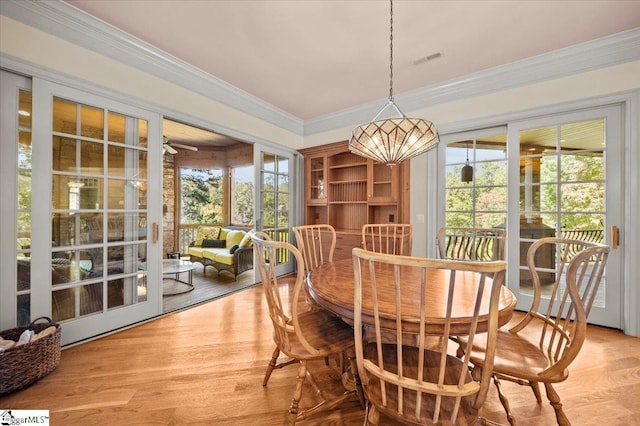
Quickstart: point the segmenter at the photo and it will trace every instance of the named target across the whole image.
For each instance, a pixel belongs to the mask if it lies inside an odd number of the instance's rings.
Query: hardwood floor
[[[274,371],[268,387],[262,387],[263,376],[274,347],[271,335],[272,330],[261,286],[256,286],[217,300],[164,316],[156,320],[80,345],[64,349],[59,367],[51,374],[30,387],[0,398],[0,409],[49,409],[52,425],[249,425],[283,425],[295,383],[296,366]],[[557,385],[566,413],[574,425],[632,425],[640,423],[640,339],[626,336],[618,331],[590,326],[587,341],[566,382]],[[520,426],[555,425],[553,408],[545,401],[538,405],[530,389],[510,383],[502,384]],[[364,412],[356,401],[350,401],[338,410],[301,421],[301,425],[333,424],[338,425],[362,425]],[[337,376],[323,362],[311,363],[310,368],[321,387],[331,394],[338,394],[342,388]],[[493,386],[481,414],[491,421],[506,424],[506,419]],[[315,400],[309,387],[304,388],[302,404]]]
[[[226,271],[219,273],[214,268],[210,267],[204,269],[201,263],[195,263],[196,268],[192,273],[193,290],[184,293],[167,296],[163,296],[163,313],[167,313],[193,306],[241,290],[250,286],[254,285],[254,270],[246,271],[238,275],[235,280],[232,274]],[[163,278],[163,293],[171,293],[185,290],[186,286],[170,278]],[[182,280],[187,280],[187,273],[182,273],[179,278]]]

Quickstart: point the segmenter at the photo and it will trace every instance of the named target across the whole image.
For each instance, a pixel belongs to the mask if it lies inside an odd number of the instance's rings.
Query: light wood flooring
[[[246,271],[238,275],[235,280],[232,274],[225,271],[218,274],[217,270],[211,267],[203,268],[202,264],[195,262],[196,268],[192,273],[192,282],[194,286],[193,290],[179,294],[163,296],[163,313],[167,313],[182,309],[215,299],[241,290],[250,286],[254,285],[254,270]],[[172,293],[183,291],[188,287],[181,283],[177,282],[167,275],[163,280],[163,293]],[[188,277],[187,273],[180,273],[179,280],[188,281]]]
[[[263,374],[274,347],[271,335],[272,330],[261,286],[256,286],[190,309],[166,315],[158,319],[99,339],[63,350],[61,364],[53,373],[28,388],[0,398],[0,409],[50,409],[51,425],[283,425],[295,383],[296,367],[275,370],[267,387],[262,387]],[[574,425],[640,425],[640,339],[627,336],[618,331],[590,326],[587,341],[577,361],[572,365],[569,379],[556,387],[562,399],[566,413]],[[510,383],[502,383],[520,426],[554,425],[555,421],[552,407],[546,402],[537,405],[530,389]],[[362,425],[364,412],[356,401],[351,401],[332,412],[319,415],[298,423],[302,425]],[[330,394],[340,393],[342,389],[337,376],[322,361],[309,366],[321,386]],[[493,386],[481,414],[492,422],[507,423]],[[303,404],[314,399],[309,387],[304,387]]]

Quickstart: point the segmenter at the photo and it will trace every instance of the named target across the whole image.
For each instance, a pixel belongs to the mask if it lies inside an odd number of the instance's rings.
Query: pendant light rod
[[[353,131],[349,143],[350,151],[356,154],[390,166],[396,165],[405,160],[425,152],[437,146],[439,139],[438,133],[433,123],[422,119],[407,118],[394,102],[393,85],[393,0],[390,0],[390,31],[389,44],[390,48],[389,85],[389,102],[378,113],[371,122],[361,125]],[[389,108],[393,108],[391,118],[379,120],[383,112]]]
[[[389,97],[389,101],[395,105],[393,95],[393,0],[390,0],[390,80]],[[399,110],[396,105],[396,109]]]

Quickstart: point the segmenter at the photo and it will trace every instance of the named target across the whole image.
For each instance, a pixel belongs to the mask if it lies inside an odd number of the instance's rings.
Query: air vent
[[[437,52],[432,54],[431,54],[413,61],[413,65],[419,65],[435,59],[439,58],[443,55],[442,52]]]

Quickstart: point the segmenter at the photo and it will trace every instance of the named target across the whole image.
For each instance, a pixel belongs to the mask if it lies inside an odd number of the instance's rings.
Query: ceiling
[[[249,0],[239,1],[167,0],[163,1],[129,0],[125,4],[120,0],[66,0],[72,5],[303,120],[309,119],[389,97],[389,2],[373,0],[346,1],[326,0]],[[413,1],[395,0],[394,5],[394,93],[400,93],[431,85],[640,26],[640,0],[501,1]],[[432,60],[424,59],[437,52],[442,55]]]
[[[125,7],[121,0],[66,0],[72,5],[302,120],[312,119],[374,101],[384,101],[389,95],[389,2],[373,0],[246,0],[242,1],[208,0],[128,0]],[[416,1],[396,0],[393,5],[393,89],[395,94],[447,82],[470,74],[634,28],[640,27],[640,0],[501,1],[478,0],[440,1]],[[190,142],[177,133],[168,137],[177,142]],[[426,59],[439,53],[438,59]]]
[[[201,150],[212,150],[228,147],[240,143],[236,140],[223,135],[168,119],[163,119],[163,136],[167,137],[169,144],[176,143],[195,147]],[[173,147],[179,152],[184,151],[179,146]]]

